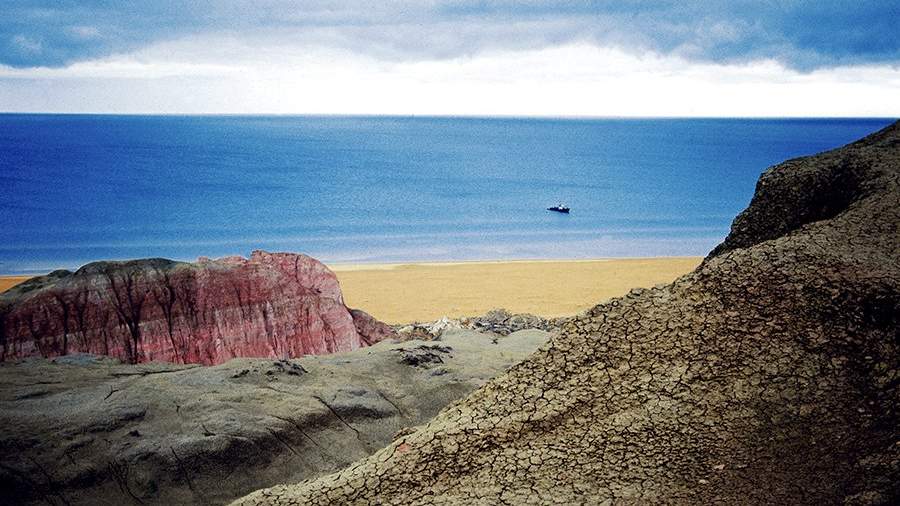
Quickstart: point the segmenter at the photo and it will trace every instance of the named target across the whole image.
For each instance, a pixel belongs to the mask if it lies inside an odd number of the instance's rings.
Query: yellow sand
[[[493,308],[505,308],[513,312],[526,312],[548,317],[572,315],[591,307],[604,299],[625,294],[631,288],[667,283],[695,268],[703,258],[697,257],[662,257],[658,258],[557,261],[507,261],[405,264],[334,264],[329,266],[338,276],[347,306],[362,309],[388,324],[435,320],[443,316],[458,317],[482,314]],[[0,293],[29,277],[0,277]]]
[[[0,293],[28,279],[28,276],[0,276]]]
[[[359,308],[388,323],[402,323],[434,320],[442,316],[457,317],[482,314],[490,309],[502,307],[514,312],[526,312],[548,317],[570,315],[589,308],[607,298],[623,295],[631,288],[667,283],[695,268],[703,258],[697,257],[662,257],[657,258],[568,261],[515,261],[362,265],[329,265],[339,278],[346,303],[349,307]]]

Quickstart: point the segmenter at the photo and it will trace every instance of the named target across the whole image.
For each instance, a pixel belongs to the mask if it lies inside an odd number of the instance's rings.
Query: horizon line
[[[0,116],[116,116],[126,117],[130,116],[171,117],[281,117],[288,118],[292,117],[327,118],[397,118],[420,119],[532,119],[555,120],[644,120],[648,119],[659,120],[725,119],[742,120],[811,120],[834,119],[899,120],[898,116],[857,116],[853,115],[799,116],[733,116],[699,115],[695,116],[683,115],[573,115],[491,114],[429,114],[371,113],[319,113],[225,112],[92,112],[17,111],[0,111]]]

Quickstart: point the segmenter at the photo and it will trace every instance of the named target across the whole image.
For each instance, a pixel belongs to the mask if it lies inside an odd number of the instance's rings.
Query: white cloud
[[[179,113],[381,114],[607,116],[900,116],[900,68],[883,65],[843,67],[800,73],[771,60],[737,64],[696,63],[678,57],[647,53],[641,55],[582,43],[544,49],[494,51],[450,59],[393,62],[313,45],[250,44],[221,36],[189,39],[156,45],[128,55],[80,63],[57,69],[15,69],[0,66],[0,111]]]
[[[13,37],[12,40],[12,44],[20,51],[27,54],[39,54],[42,52],[43,46],[40,41],[32,39],[21,34]]]
[[[89,40],[96,39],[101,37],[101,33],[98,28],[91,26],[73,26],[68,29],[68,31],[73,38],[83,40]]]

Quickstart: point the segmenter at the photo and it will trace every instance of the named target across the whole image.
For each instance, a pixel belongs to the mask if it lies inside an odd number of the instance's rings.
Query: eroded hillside
[[[639,291],[604,303],[565,325],[563,332],[534,355],[459,402],[448,407],[419,431],[396,438],[389,446],[339,472],[312,481],[262,490],[242,499],[239,504],[516,504],[520,503],[607,504],[675,503],[680,504],[895,504],[900,502],[900,422],[897,410],[900,391],[900,124],[840,149],[774,166],[762,176],[750,207],[735,220],[731,234],[697,270],[666,287]]]

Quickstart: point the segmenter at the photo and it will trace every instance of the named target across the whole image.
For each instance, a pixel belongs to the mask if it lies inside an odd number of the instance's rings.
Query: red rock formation
[[[160,259],[91,263],[72,273],[61,270],[25,283],[0,296],[0,360],[36,356],[49,357],[79,352],[108,355],[133,363],[153,361],[218,364],[235,357],[293,357],[353,350],[381,340],[394,332],[362,311],[351,311],[345,306],[336,277],[325,265],[306,255],[254,251],[249,259],[231,257],[215,260],[203,258],[192,264]]]

